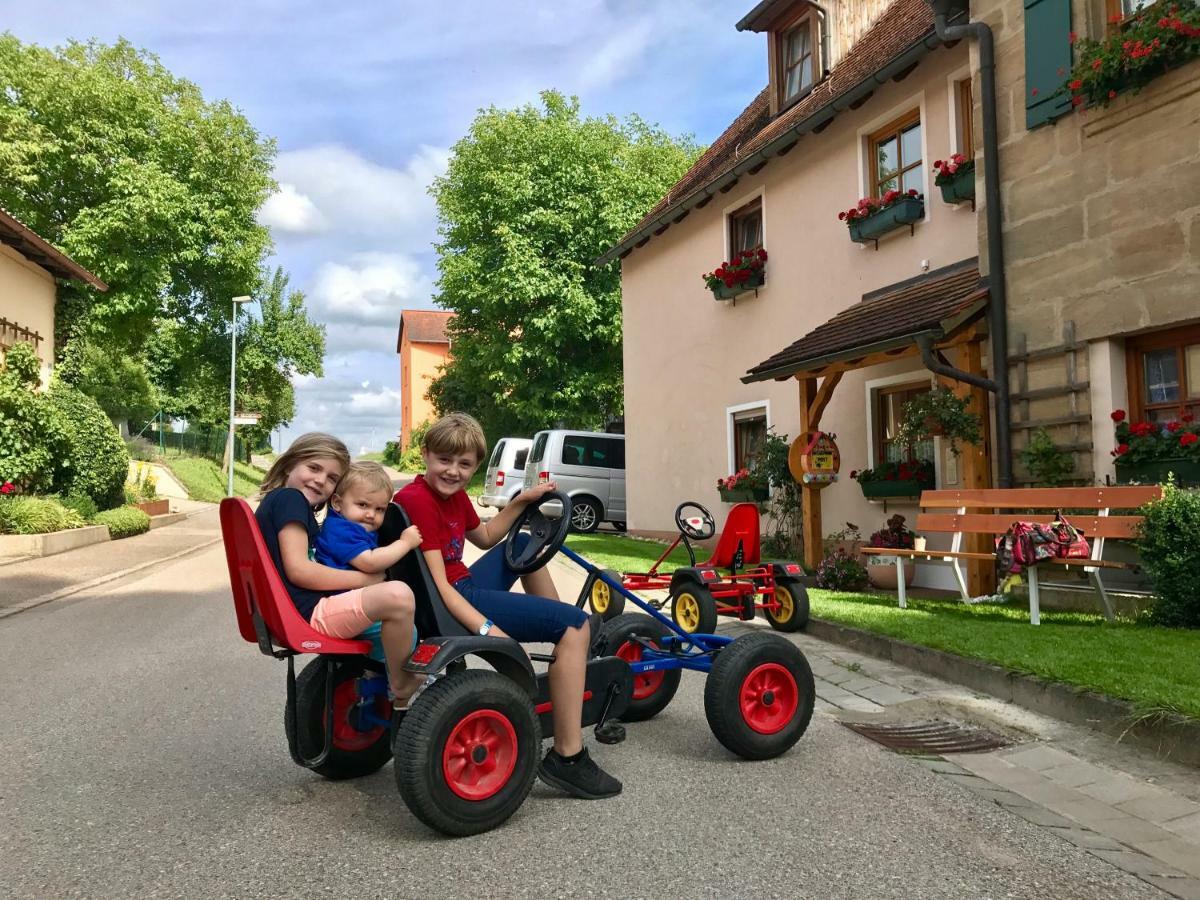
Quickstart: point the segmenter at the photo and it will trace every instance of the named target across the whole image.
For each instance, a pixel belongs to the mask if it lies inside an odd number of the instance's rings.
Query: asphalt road
[[[1165,896],[1092,856],[856,735],[819,712],[803,741],[779,760],[750,764],[731,757],[712,737],[702,713],[702,676],[687,672],[678,698],[657,720],[630,726],[626,743],[593,752],[626,786],[622,797],[598,803],[568,799],[539,784],[518,814],[500,831],[453,841],[431,833],[408,813],[396,793],[391,766],[357,782],[329,783],[290,763],[283,734],[284,665],[264,657],[236,635],[221,548],[213,547],[123,583],[51,603],[0,622],[0,897],[64,896],[649,897],[1143,898]]]

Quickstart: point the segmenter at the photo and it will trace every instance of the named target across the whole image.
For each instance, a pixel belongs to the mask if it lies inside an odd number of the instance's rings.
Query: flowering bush
[[[1122,463],[1136,463],[1157,460],[1182,458],[1200,462],[1200,427],[1191,413],[1182,412],[1179,419],[1161,423],[1141,421],[1130,424],[1125,411],[1117,409],[1110,416],[1114,420],[1117,445],[1110,453]]]
[[[930,460],[909,459],[902,461],[892,461],[881,463],[874,468],[850,471],[850,477],[862,483],[890,481],[915,481],[925,487],[933,487],[935,479],[934,463]]]
[[[5,480],[0,487],[0,495],[8,495],[15,492],[15,485],[10,481]]]
[[[934,166],[937,171],[934,182],[937,187],[952,181],[956,174],[961,171],[973,171],[975,167],[975,159],[969,159],[959,153],[955,153],[947,160],[938,160],[934,162]]]
[[[861,198],[855,206],[838,214],[838,219],[847,223],[847,226],[854,221],[861,219],[888,208],[909,198],[920,198],[920,194],[914,189],[904,192],[894,189],[883,194],[882,198]]]
[[[745,467],[728,476],[717,480],[717,486],[719,490],[743,490],[764,489],[769,487],[769,480],[759,473]]]
[[[816,580],[818,587],[831,590],[852,591],[861,591],[867,586],[867,570],[861,563],[842,548],[838,548],[824,557],[817,568]]]
[[[873,533],[869,540],[869,547],[897,549],[914,549],[914,533],[905,526],[905,517],[897,513],[887,520],[885,527]]]
[[[1200,8],[1194,0],[1160,0],[1126,21],[1119,14],[1110,19],[1110,25],[1118,26],[1100,41],[1072,39],[1076,47],[1076,62],[1059,93],[1070,93],[1072,106],[1078,107],[1084,104],[1106,106],[1124,89],[1136,92],[1165,71],[1200,56]]]
[[[744,284],[763,271],[768,255],[762,247],[741,251],[730,262],[724,262],[715,270],[702,276],[708,288],[714,291],[721,287],[731,288]]]

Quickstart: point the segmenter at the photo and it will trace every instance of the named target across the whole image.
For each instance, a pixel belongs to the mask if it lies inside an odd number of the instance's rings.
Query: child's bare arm
[[[448,581],[445,570],[444,561],[440,550],[426,550],[424,555],[430,570],[431,576],[449,612],[466,628],[476,634],[487,618],[470,604]],[[493,625],[489,632],[489,636],[508,637],[498,626]]]
[[[389,545],[361,553],[349,561],[350,565],[358,571],[371,574],[384,572],[412,550],[419,546],[423,539],[418,527],[413,525],[405,529],[399,538]]]
[[[377,575],[366,574],[358,571],[337,569],[325,566],[308,558],[308,536],[305,528],[298,522],[290,522],[278,532],[280,555],[286,577],[296,586],[316,591],[340,592],[363,587],[379,582],[381,578]]]

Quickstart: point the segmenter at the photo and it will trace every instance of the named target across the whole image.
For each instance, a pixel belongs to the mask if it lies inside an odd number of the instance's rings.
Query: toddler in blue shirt
[[[369,461],[353,462],[337,484],[329,502],[330,508],[317,539],[315,549],[317,562],[333,568],[352,569],[369,574],[382,573],[422,542],[421,533],[415,525],[406,528],[398,539],[386,547],[378,547],[378,530],[382,525],[393,490],[392,482],[381,465]]]

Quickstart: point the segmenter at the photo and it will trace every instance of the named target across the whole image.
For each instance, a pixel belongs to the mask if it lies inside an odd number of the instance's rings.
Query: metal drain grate
[[[925,723],[908,725],[841,722],[848,728],[884,746],[901,753],[920,754],[940,754],[990,751],[1006,746],[1009,742],[995,734],[979,728],[939,720]]]

